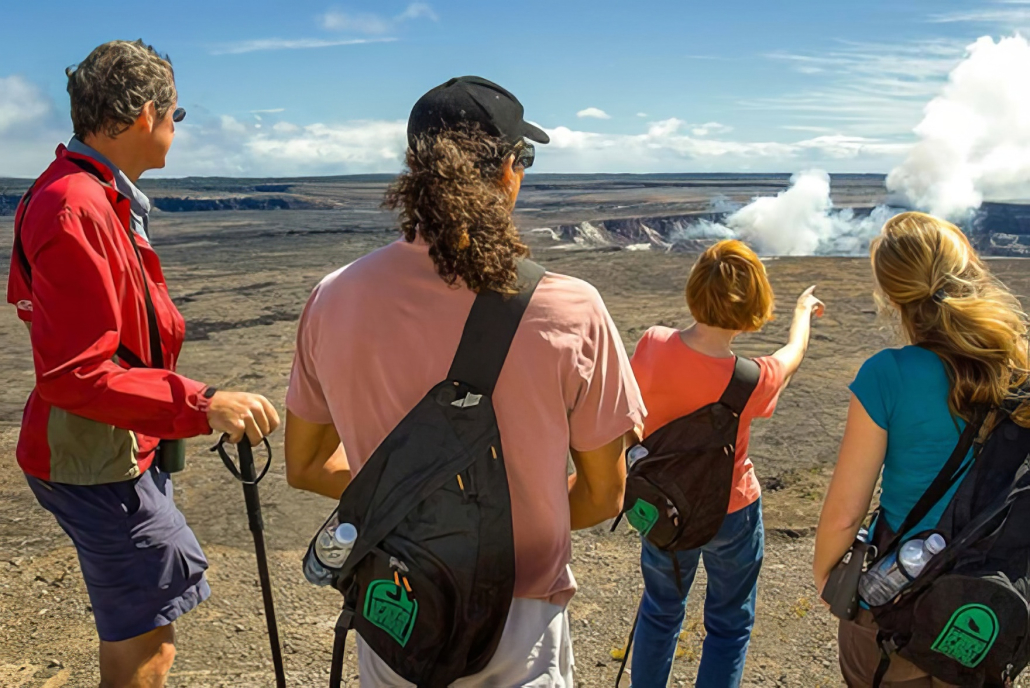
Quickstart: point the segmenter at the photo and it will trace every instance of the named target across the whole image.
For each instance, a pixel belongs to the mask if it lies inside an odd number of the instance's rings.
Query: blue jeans
[[[641,567],[645,586],[634,639],[631,676],[633,688],[664,688],[667,683],[685,614],[687,597],[702,556],[708,577],[708,584],[704,608],[705,638],[695,686],[699,688],[736,688],[740,684],[754,620],[758,578],[764,555],[764,533],[760,499],[744,509],[728,514],[714,539],[698,549],[677,552],[681,578],[681,588],[677,587],[672,554],[660,550],[642,538]]]

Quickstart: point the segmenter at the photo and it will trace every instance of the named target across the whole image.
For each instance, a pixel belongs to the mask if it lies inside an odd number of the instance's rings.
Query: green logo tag
[[[630,524],[644,536],[647,535],[657,522],[659,515],[658,509],[650,503],[638,498],[634,505],[626,513],[626,517]]]
[[[996,640],[999,632],[999,625],[995,613],[988,607],[978,604],[969,604],[960,608],[954,613],[946,626],[932,646],[933,650],[953,659],[962,665],[971,668],[976,667],[984,659]]]
[[[418,610],[418,601],[409,598],[405,588],[396,584],[392,579],[373,580],[366,593],[363,614],[366,620],[384,631],[403,647],[407,644],[413,629]]]

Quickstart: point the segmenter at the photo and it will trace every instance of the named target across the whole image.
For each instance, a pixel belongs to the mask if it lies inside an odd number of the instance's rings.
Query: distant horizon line
[[[719,177],[734,178],[758,178],[763,177],[790,178],[799,172],[652,172],[638,173],[624,172],[602,173],[560,172],[526,174],[524,183],[545,178],[562,177],[593,178],[630,177],[694,178],[702,179]],[[279,177],[267,176],[224,176],[220,175],[156,176],[145,176],[140,181],[144,185],[148,182],[198,180],[245,180],[258,182],[265,181],[281,182],[350,179],[391,179],[397,176],[399,173],[367,173],[324,175],[304,175]],[[865,172],[826,172],[831,177],[887,177],[889,173]],[[32,182],[34,177],[16,177],[0,176],[0,183],[7,181]]]

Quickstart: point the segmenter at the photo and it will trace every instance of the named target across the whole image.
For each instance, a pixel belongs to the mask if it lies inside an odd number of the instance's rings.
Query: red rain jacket
[[[62,145],[57,148],[56,159],[31,187],[29,203],[20,203],[15,217],[15,242],[8,285],[8,301],[16,306],[19,317],[30,324],[36,383],[25,408],[16,458],[24,472],[44,480],[90,484],[130,479],[149,468],[158,439],[179,439],[210,433],[202,393],[207,386],[173,372],[185,337],[185,322],[170,299],[157,255],[146,240],[135,234],[154,306],[163,352],[163,366],[152,367],[141,266],[132,243],[129,201],[115,190],[111,170],[93,159],[71,153]],[[113,460],[103,447],[119,445],[130,449],[130,466],[115,478],[103,464]],[[131,368],[116,355],[120,344],[148,367]],[[56,464],[59,455],[72,457],[67,481]],[[103,181],[76,164],[76,159],[92,165]]]

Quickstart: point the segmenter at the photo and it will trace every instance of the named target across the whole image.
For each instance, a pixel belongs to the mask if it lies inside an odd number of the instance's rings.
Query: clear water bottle
[[[319,586],[326,586],[332,584],[332,572],[324,567],[310,550],[304,559],[303,566],[304,576],[309,583]]]
[[[630,468],[638,461],[648,456],[649,452],[643,445],[637,444],[630,448],[627,453],[627,467]]]
[[[937,533],[933,533],[924,540],[908,540],[900,549],[898,558],[901,565],[911,579],[916,578],[923,570],[931,558],[943,550],[946,545],[944,538]]]
[[[323,527],[316,538],[312,552],[305,558],[304,567],[305,576],[309,582],[318,585],[326,585],[331,581],[332,571],[341,568],[352,550],[358,534],[355,525],[348,523],[340,523],[335,513]]]
[[[869,605],[875,607],[890,602],[921,573],[932,557],[944,549],[946,542],[941,535],[934,533],[924,539],[913,539],[905,542],[899,550],[884,559],[874,568],[862,575],[859,581],[859,595]]]

